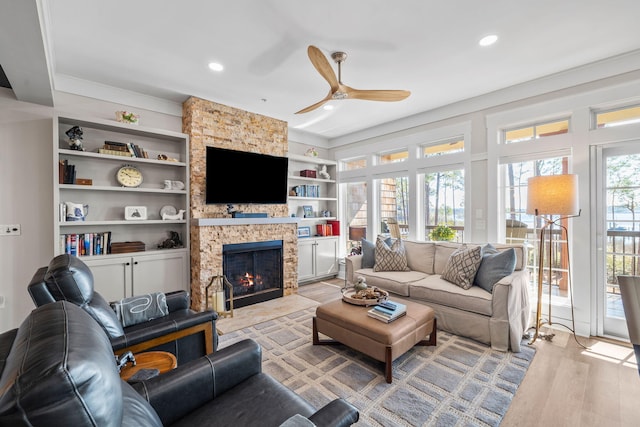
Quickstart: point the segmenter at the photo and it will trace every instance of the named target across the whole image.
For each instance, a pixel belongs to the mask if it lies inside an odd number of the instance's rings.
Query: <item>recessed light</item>
[[[479,41],[479,45],[482,46],[489,46],[493,44],[497,41],[498,37],[497,35],[489,35],[484,37]]]
[[[222,64],[214,62],[212,62],[208,64],[209,68],[214,71],[222,71],[224,68]]]
[[[323,109],[328,111],[329,110],[335,109],[334,108],[334,106],[332,105],[325,105],[323,108]]]

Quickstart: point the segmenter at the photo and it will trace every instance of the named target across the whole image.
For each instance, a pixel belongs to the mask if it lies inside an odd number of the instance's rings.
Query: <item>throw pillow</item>
[[[482,259],[474,280],[474,285],[478,286],[492,293],[493,287],[498,281],[514,272],[516,263],[516,253],[514,248],[510,248],[504,251],[499,251],[489,243],[483,247],[482,255]]]
[[[375,244],[372,242],[364,239],[361,241],[362,247],[362,268],[373,268],[375,264]],[[391,237],[387,237],[389,238],[384,239],[385,243],[390,246],[392,243]]]
[[[389,246],[382,237],[378,237],[376,242],[374,271],[409,271],[405,250],[402,240],[398,238]]]
[[[465,289],[469,289],[472,285],[482,258],[481,252],[483,247],[478,246],[471,248],[463,246],[452,253],[449,258],[442,273],[441,278]]]
[[[112,302],[111,306],[124,327],[133,325],[168,315],[169,313],[165,294],[160,291],[155,293],[147,294],[121,299],[120,301]]]

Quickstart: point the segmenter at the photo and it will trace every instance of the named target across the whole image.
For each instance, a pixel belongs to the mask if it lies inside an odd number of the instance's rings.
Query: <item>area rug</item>
[[[311,336],[315,306],[225,334],[219,339],[221,348],[246,338],[255,339],[263,348],[263,370],[302,396],[318,409],[337,397],[341,397],[358,407],[360,414],[359,426],[499,426],[535,354],[535,348],[523,344],[521,353],[492,351],[490,347],[470,340],[439,331],[437,347],[415,347],[393,363],[393,383],[387,385],[383,373],[383,364],[344,346],[313,346]]]

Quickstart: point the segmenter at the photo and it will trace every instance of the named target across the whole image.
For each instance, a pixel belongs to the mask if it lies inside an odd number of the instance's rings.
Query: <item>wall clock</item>
[[[137,167],[130,165],[124,165],[119,168],[116,174],[117,182],[121,185],[125,187],[137,187],[141,185],[143,178],[141,171]]]

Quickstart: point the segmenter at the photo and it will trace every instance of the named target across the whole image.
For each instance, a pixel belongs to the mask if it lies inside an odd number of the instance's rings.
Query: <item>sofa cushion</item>
[[[377,287],[401,296],[409,296],[409,284],[416,281],[423,279],[429,275],[416,271],[404,271],[382,272],[376,272],[370,268],[368,269],[355,270],[355,275],[364,277],[367,283],[371,287]]]
[[[404,240],[403,242],[407,259],[407,263],[410,270],[422,272],[428,274],[434,274],[435,250],[435,243],[431,242],[420,242]]]
[[[401,239],[397,239],[389,246],[382,237],[378,237],[376,242],[374,271],[409,271],[407,260],[403,243]]]
[[[493,245],[487,244],[482,249],[482,259],[474,280],[474,285],[478,286],[489,292],[492,292],[494,284],[503,278],[513,273],[516,265],[516,256],[515,249],[509,248],[500,253]]]
[[[470,248],[462,247],[452,253],[445,267],[441,277],[446,280],[459,286],[466,290],[472,286],[475,277],[482,258],[481,253],[481,247],[474,247]]]
[[[365,239],[361,240],[362,248],[362,268],[373,268],[375,264],[375,243],[372,242]],[[389,237],[384,240],[387,245],[392,245],[392,239],[393,238]]]
[[[473,286],[470,289],[466,290],[441,278],[439,275],[430,275],[421,280],[413,282],[408,285],[410,298],[417,300],[433,303],[461,310],[488,316],[492,316],[492,294],[479,287]]]

